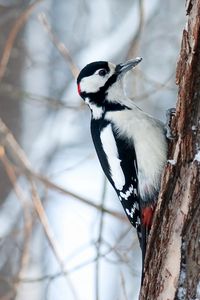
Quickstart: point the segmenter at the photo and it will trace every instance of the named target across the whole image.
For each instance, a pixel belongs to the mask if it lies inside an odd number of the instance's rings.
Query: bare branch
[[[38,282],[46,280],[52,280],[59,277],[63,276],[66,273],[60,272],[56,272],[58,273],[51,274],[47,274],[40,277],[30,278],[26,278],[24,277],[22,278],[17,279],[25,283],[29,283]],[[106,258],[106,256],[110,254],[112,251],[116,251],[116,246],[126,235],[130,230],[131,229],[127,230],[120,235],[116,242],[116,245],[112,246],[109,245],[109,248],[103,252],[99,254],[99,258]],[[97,260],[97,256],[95,254],[95,257],[84,262],[68,270],[68,275],[70,272],[70,274],[79,270],[93,263]],[[6,280],[4,277],[3,280]],[[107,243],[106,245],[108,246]]]
[[[52,231],[47,217],[41,201],[38,194],[36,187],[32,180],[30,179],[31,188],[32,192],[32,199],[34,206],[46,235],[48,241],[59,264],[62,272],[65,276],[67,282],[73,294],[74,299],[78,299],[76,292],[70,280],[66,275],[68,275],[62,256],[61,251]],[[23,252],[21,258],[21,266],[16,278],[20,278],[22,273],[23,273],[24,269],[28,262],[27,249],[28,251],[28,242],[30,238],[31,230],[29,219],[29,210],[27,210],[26,205],[28,204],[25,196],[23,191],[17,183],[17,178],[15,174],[14,169],[5,154],[1,146],[0,150],[0,154],[1,154],[0,158],[3,164],[9,178],[12,184],[17,197],[23,205],[25,224],[25,247],[23,247]],[[20,281],[15,281],[15,290]]]
[[[62,272],[65,276],[66,281],[70,288],[74,297],[74,299],[78,299],[78,297],[75,289],[71,281],[67,275],[68,275],[68,270],[67,272],[66,267],[63,259],[62,256],[61,250],[59,246],[51,229],[48,219],[41,201],[39,196],[35,185],[33,181],[30,179],[32,194],[32,199],[34,206],[39,218],[44,230],[49,243],[58,262],[60,266]]]
[[[32,229],[32,220],[30,212],[30,204],[27,200],[27,198],[24,193],[20,186],[18,185],[16,176],[13,168],[12,165],[5,154],[5,152],[2,146],[0,146],[0,159],[13,186],[14,190],[21,205],[23,209],[24,223],[24,238],[21,256],[19,267],[18,271],[16,275],[15,274],[16,278],[20,278],[23,274],[24,271],[28,264],[29,260],[29,251],[30,241]],[[16,281],[13,287],[11,287],[15,290],[11,293],[13,293],[17,294],[17,290],[20,283],[20,281]]]
[[[171,81],[174,74],[173,72],[163,83],[155,81],[156,80],[151,79],[144,74],[141,70],[137,69],[137,73],[140,77],[142,79],[146,82],[151,83],[152,87],[153,86],[151,90],[148,91],[141,94],[136,95],[134,98],[135,100],[139,100],[141,101],[155,94],[161,90],[164,89],[171,90],[175,90],[175,88],[169,86],[168,83]]]
[[[135,35],[133,40],[131,41],[131,45],[128,51],[127,58],[131,58],[135,56],[137,54],[139,46],[139,43],[144,26],[144,5],[143,0],[138,0],[139,10],[139,22],[138,29],[136,35]]]
[[[122,271],[120,271],[121,283],[124,296],[124,300],[128,300],[128,296],[127,295],[125,282],[124,277]]]
[[[14,96],[15,97],[17,101],[21,101],[22,99],[28,101],[32,102],[31,101],[35,104],[44,105],[50,107],[50,108],[55,110],[64,109],[75,110],[77,111],[83,109],[84,106],[80,104],[81,105],[71,105],[66,103],[60,99],[42,95],[30,92],[20,89],[19,88],[8,83],[2,82],[1,85],[1,89],[10,95]]]
[[[103,230],[104,218],[104,213],[105,212],[101,211],[100,222],[99,228],[99,232],[97,241],[96,246],[96,279],[95,277],[96,285],[96,300],[99,300],[99,278],[100,280],[99,272],[100,266],[101,246]],[[104,206],[106,193],[107,181],[106,177],[104,176],[103,188],[102,193],[101,201],[101,205]]]
[[[10,32],[6,42],[0,62],[0,79],[1,81],[5,73],[6,69],[10,56],[15,40],[17,36],[17,35],[26,22],[29,17],[35,8],[38,3],[42,2],[42,0],[36,0],[36,1],[23,11],[17,19],[14,24]]]
[[[43,26],[47,32],[52,42],[58,50],[60,54],[64,57],[65,60],[68,64],[70,68],[71,72],[75,79],[78,75],[79,74],[79,70],[74,61],[71,55],[65,45],[61,42],[60,42],[58,38],[52,30],[52,29],[45,14],[46,13],[40,13],[38,16],[38,18],[40,22]]]
[[[57,191],[65,195],[67,195],[73,197],[73,198],[78,200],[85,204],[98,210],[106,213],[123,221],[127,222],[125,215],[123,215],[117,212],[107,209],[101,205],[95,204],[95,202],[86,199],[61,187],[54,183],[44,176],[38,174],[34,171],[33,171],[30,163],[24,152],[17,142],[12,134],[1,119],[0,120],[0,145],[8,147],[7,148],[7,149],[10,153],[15,163],[18,168],[18,171],[29,178],[31,177],[41,182],[47,186],[49,188]]]
[[[28,168],[24,169],[21,169],[21,173],[25,174],[27,176],[31,176],[35,179],[42,182],[44,184],[49,188],[59,192],[59,193],[70,196],[79,201],[87,205],[100,211],[102,211],[108,214],[125,222],[127,222],[126,218],[124,215],[112,210],[108,209],[107,210],[104,206],[96,204],[95,202],[87,199],[79,195],[69,191],[66,189],[54,183],[44,176],[36,173],[30,169],[26,169]]]

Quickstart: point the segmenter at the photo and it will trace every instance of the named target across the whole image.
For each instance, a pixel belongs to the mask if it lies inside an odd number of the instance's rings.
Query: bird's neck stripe
[[[118,103],[113,103],[106,101],[106,104],[105,105],[106,111],[119,111],[127,109],[131,109],[130,108],[124,105],[122,105]]]
[[[115,111],[119,111],[127,109],[131,109],[130,108],[124,105],[120,105],[122,104],[106,101],[103,101],[105,102],[100,105],[97,104],[101,102],[99,101],[92,101],[94,100],[86,96],[85,101],[85,103],[88,104],[92,112],[92,114],[94,119],[98,119],[104,116],[106,112]]]

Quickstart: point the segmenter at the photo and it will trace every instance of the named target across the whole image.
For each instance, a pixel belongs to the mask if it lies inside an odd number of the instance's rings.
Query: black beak
[[[116,67],[116,73],[120,75],[121,74],[125,74],[125,73],[133,68],[142,61],[142,58],[141,57],[137,57],[134,59],[128,60],[127,62],[119,64]]]

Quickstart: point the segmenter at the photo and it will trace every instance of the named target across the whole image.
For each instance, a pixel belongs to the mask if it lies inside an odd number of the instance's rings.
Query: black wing
[[[116,191],[119,198],[121,202],[126,214],[131,223],[137,230],[139,238],[141,238],[141,224],[140,205],[138,189],[137,172],[137,165],[136,156],[135,152],[134,145],[124,140],[119,136],[114,128],[113,124],[109,122],[104,119],[100,119],[96,120],[93,119],[91,122],[91,131],[93,140],[97,154],[103,170],[108,179]]]

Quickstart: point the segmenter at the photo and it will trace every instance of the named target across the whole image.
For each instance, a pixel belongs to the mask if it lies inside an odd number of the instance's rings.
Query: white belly
[[[138,180],[140,195],[143,201],[147,200],[152,197],[159,189],[162,172],[164,165],[166,161],[167,151],[167,144],[165,134],[164,136],[163,124],[159,121],[153,118],[135,107],[134,109],[130,110],[126,110],[114,112],[110,112],[106,114],[106,119],[109,119],[114,125],[118,132],[120,136],[125,136],[130,139],[130,143],[134,143],[137,158],[138,170]]]

